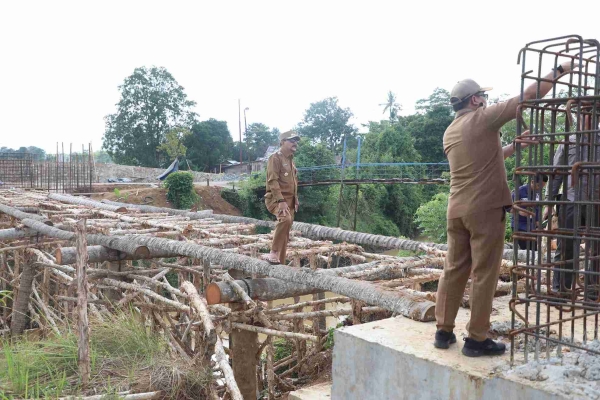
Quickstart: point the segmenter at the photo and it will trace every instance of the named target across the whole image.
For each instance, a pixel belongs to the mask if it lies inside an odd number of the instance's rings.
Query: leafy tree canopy
[[[208,120],[196,123],[191,127],[191,134],[183,136],[183,144],[187,149],[186,158],[192,165],[194,169],[199,170],[207,171],[211,166],[215,166],[225,161],[229,155],[230,149],[233,145],[233,140],[228,129],[226,121],[220,121],[212,118]]]
[[[349,108],[343,108],[339,106],[337,97],[331,97],[315,103],[312,103],[306,111],[303,119],[297,127],[301,135],[310,139],[316,143],[323,143],[331,150],[335,151],[340,149],[342,141],[345,135],[352,137],[356,134],[357,130],[349,121],[354,116]]]
[[[117,113],[106,115],[105,120],[106,127],[104,135],[103,147],[115,161],[120,164],[156,167],[160,165],[160,153],[159,146],[165,141],[167,132],[176,127],[190,127],[197,116],[192,110],[196,103],[188,99],[184,89],[164,67],[141,67],[135,69],[119,88],[121,99],[117,105]]]

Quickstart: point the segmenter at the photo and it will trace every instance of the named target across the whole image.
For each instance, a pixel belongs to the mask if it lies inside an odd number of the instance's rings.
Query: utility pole
[[[238,101],[238,109],[239,129],[239,146],[240,146],[239,150],[240,164],[243,162],[242,157],[242,139],[241,120],[241,102],[239,98]]]
[[[244,124],[245,128],[244,132],[247,150],[248,164],[250,164],[250,158],[248,141],[247,132],[247,124],[246,111],[249,110],[249,107],[245,107],[244,112]]]

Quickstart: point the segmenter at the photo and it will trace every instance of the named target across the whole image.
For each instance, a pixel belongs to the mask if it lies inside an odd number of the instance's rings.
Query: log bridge
[[[395,315],[425,322],[434,320],[435,293],[423,291],[423,284],[440,279],[446,246],[296,222],[293,226],[288,251],[289,265],[272,265],[260,259],[259,255],[269,250],[273,234],[256,234],[256,226],[274,228],[274,222],[242,217],[214,214],[210,209],[197,212],[123,203],[36,191],[0,190],[0,293],[12,292],[0,314],[0,331],[16,337],[32,326],[57,335],[71,320],[86,325],[88,312],[99,318],[122,307],[132,307],[170,338],[172,352],[192,362],[207,362],[221,378],[212,383],[212,398],[254,399],[258,391],[267,390],[269,399],[294,389],[307,373],[304,367],[318,358],[328,338],[326,319],[331,317],[354,324]],[[290,357],[273,362],[275,338],[289,339],[295,346]],[[384,250],[399,249],[417,251],[420,256],[398,257],[377,252],[368,252],[364,248]],[[507,284],[499,282],[498,293],[503,294]],[[513,260],[513,250],[506,250],[506,260]],[[85,361],[80,360],[81,371],[86,372]],[[79,326],[83,338],[87,327]],[[272,301],[288,300],[275,306]],[[512,262],[506,261],[505,274]],[[299,298],[308,295],[309,301]]]

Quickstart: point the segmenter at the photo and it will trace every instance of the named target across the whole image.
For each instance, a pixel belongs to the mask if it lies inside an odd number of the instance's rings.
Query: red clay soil
[[[95,193],[90,197],[95,200],[100,200],[105,199],[127,203],[136,204],[143,204],[161,207],[173,208],[166,198],[166,190],[162,188],[142,187],[144,188],[124,189],[119,189],[115,194],[115,190],[99,193]],[[240,216],[241,212],[235,207],[223,199],[220,194],[222,188],[213,186],[207,187],[194,187],[200,199],[199,209],[211,209],[217,214],[235,215]]]

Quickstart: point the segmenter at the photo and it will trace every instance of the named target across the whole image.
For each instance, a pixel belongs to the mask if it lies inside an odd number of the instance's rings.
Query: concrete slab
[[[319,384],[308,387],[289,393],[288,400],[331,400],[331,382],[327,382]]]
[[[463,342],[460,334],[469,318],[468,310],[461,309],[457,318],[457,343],[448,350],[435,349],[432,344],[436,324],[418,322],[402,317],[393,318],[336,330],[334,339],[332,400],[369,399],[451,399],[522,400],[583,398],[579,395],[570,395],[550,387],[544,382],[534,382],[511,374],[507,375],[503,372],[509,363],[509,353],[501,357],[483,357],[474,359],[463,356],[461,352]],[[495,300],[492,321],[507,321],[511,316],[506,311],[508,299]]]

